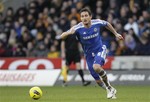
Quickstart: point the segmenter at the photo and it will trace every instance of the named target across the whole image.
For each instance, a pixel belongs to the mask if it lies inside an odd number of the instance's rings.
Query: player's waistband
[[[101,48],[94,50],[85,54],[85,57],[93,57],[99,52],[105,51],[106,53],[106,49],[107,51],[106,45],[103,45]]]

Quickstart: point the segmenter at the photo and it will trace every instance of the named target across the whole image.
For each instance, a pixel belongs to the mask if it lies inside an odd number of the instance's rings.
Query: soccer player
[[[62,57],[65,61],[64,65],[62,67],[62,75],[64,79],[63,82],[63,86],[67,86],[67,76],[69,68],[69,65],[70,67],[71,63],[74,63],[76,66],[77,71],[78,69],[78,74],[79,74],[82,80],[82,85],[85,86],[89,85],[92,82],[88,81],[85,81],[84,76],[83,70],[81,69],[80,58],[81,60],[79,48],[79,43],[76,38],[75,34],[74,34],[67,36],[68,37],[64,40],[62,40],[61,45],[61,55]],[[71,26],[73,26],[77,24],[77,20],[76,19],[72,19],[70,23],[71,23]]]
[[[100,32],[101,27],[105,27],[115,35],[115,36],[118,40],[122,40],[124,38],[119,34],[118,34],[109,22],[103,20],[97,19],[92,19],[92,15],[90,10],[86,8],[82,8],[84,9],[81,9],[80,14],[81,22],[74,26],[70,29],[68,31],[64,32],[61,34],[61,38],[64,39],[69,35],[76,34],[76,35],[78,39],[81,44],[84,51],[85,57],[87,62],[88,68],[91,74],[99,86],[100,86],[105,89],[106,89],[107,93],[107,98],[110,99],[115,99],[116,97],[116,93],[117,93],[116,89],[111,86],[108,80],[106,73],[102,67],[104,65],[106,56],[106,47],[102,42]]]

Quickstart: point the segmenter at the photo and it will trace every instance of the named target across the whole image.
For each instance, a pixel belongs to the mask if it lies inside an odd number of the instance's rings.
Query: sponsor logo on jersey
[[[93,34],[89,36],[83,37],[84,40],[91,39],[98,36],[100,34],[98,33],[94,34]]]

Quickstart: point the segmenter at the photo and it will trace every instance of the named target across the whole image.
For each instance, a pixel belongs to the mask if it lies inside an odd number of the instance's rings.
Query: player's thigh
[[[76,52],[72,55],[74,55],[73,60],[74,63],[80,63],[81,57],[79,52]]]
[[[76,65],[76,69],[81,69],[80,61],[81,57],[80,56],[80,52],[76,51],[75,50],[73,54],[72,52],[72,62]]]
[[[97,53],[94,58],[94,64],[98,64],[102,66],[104,65],[107,53],[105,48],[104,50],[103,48],[103,50]]]
[[[97,74],[93,68],[94,58],[86,58],[87,63],[89,71],[90,71],[90,73],[95,80],[99,80],[100,78],[98,74]]]
[[[66,65],[68,65],[68,66],[73,62],[73,58],[72,54],[68,53],[66,53]]]

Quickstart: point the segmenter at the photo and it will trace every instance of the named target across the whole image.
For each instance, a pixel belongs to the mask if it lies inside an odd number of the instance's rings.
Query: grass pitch
[[[150,86],[115,86],[118,92],[117,95],[117,99],[115,100],[111,100],[106,98],[106,92],[102,89],[97,86],[98,87],[93,86],[89,86],[85,87],[81,86],[69,86],[64,88],[60,86],[56,86],[54,87],[39,87],[41,88],[43,92],[43,96],[38,100],[34,100],[30,98],[28,92],[30,88],[31,87],[0,87],[0,102],[150,102]]]

